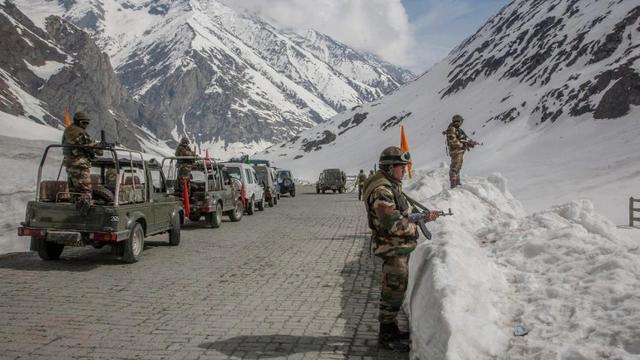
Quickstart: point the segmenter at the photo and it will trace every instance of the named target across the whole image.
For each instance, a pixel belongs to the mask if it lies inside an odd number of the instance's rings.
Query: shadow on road
[[[345,353],[350,344],[340,337],[322,336],[303,336],[281,335],[265,335],[261,336],[239,336],[214,342],[201,343],[199,347],[205,349],[209,349],[218,351],[228,356],[242,352],[242,359],[280,358],[289,356],[298,353],[315,352],[319,352],[323,350],[341,351]]]
[[[108,246],[102,249],[74,249],[71,251],[65,250],[62,254],[59,260],[47,261],[41,260],[36,252],[13,253],[0,256],[0,269],[10,269],[26,271],[45,271],[85,272],[93,270],[101,266],[126,265],[119,259],[113,256]]]

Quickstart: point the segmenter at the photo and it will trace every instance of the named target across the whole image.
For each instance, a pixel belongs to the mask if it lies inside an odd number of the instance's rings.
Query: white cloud
[[[268,0],[222,0],[225,4],[237,9],[245,8],[277,21],[280,25],[300,29],[311,28],[328,35],[357,49],[368,51],[378,54],[386,60],[399,65],[408,66],[416,65],[413,52],[415,41],[406,11],[400,0]]]

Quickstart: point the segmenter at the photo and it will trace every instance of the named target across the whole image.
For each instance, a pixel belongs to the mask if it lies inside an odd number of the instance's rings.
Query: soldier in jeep
[[[91,160],[97,156],[102,154],[102,150],[93,149],[99,145],[90,137],[86,130],[90,123],[90,117],[84,111],[79,111],[74,114],[73,120],[73,124],[66,128],[63,134],[62,141],[62,145],[80,145],[84,147],[63,147],[64,161],[64,165],[67,172],[70,192],[72,195],[72,200],[76,202],[77,206],[83,209],[87,209],[90,205],[92,193],[92,186],[90,173],[91,165]],[[99,192],[100,197],[108,201],[113,201],[113,193],[103,188]]]

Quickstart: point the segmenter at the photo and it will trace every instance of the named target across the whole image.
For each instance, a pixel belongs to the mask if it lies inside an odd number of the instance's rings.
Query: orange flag
[[[403,152],[409,152],[410,148],[407,139],[405,131],[404,126],[401,126],[401,136],[400,147]],[[412,172],[413,166],[412,159],[408,164],[408,173],[410,179],[412,176]]]
[[[72,122],[70,112],[67,110],[69,109],[65,109],[64,119],[64,123],[66,128],[70,127]]]

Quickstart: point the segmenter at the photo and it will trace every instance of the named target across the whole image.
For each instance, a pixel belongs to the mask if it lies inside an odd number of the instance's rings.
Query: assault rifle
[[[466,139],[468,140],[465,140],[463,144],[464,144],[465,149],[471,149],[475,147],[476,146],[483,146],[484,144],[471,139]]]
[[[417,214],[421,215],[416,217],[415,222],[418,226],[423,234],[428,240],[432,240],[432,233],[428,229],[425,223],[424,215],[430,211],[427,207],[421,204],[417,201],[413,199],[403,192],[403,194],[409,203],[413,207],[412,214]],[[447,213],[441,210],[437,212],[441,216],[454,216],[450,208],[449,208]]]

